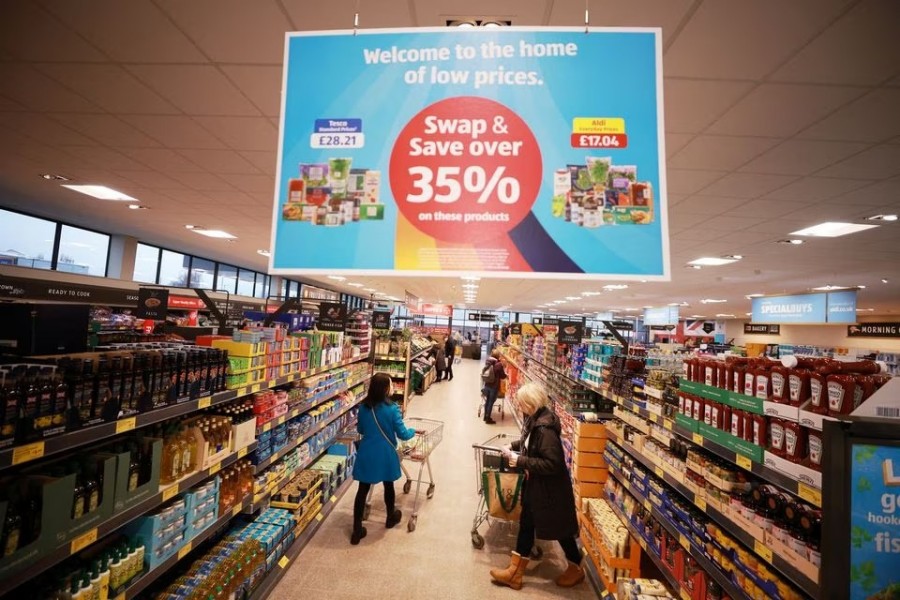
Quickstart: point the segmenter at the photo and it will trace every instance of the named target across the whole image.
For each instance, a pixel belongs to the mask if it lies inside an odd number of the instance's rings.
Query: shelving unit
[[[389,374],[395,385],[393,399],[400,404],[404,415],[406,415],[413,391],[411,385],[411,366],[414,359],[427,353],[428,347],[416,352],[412,352],[412,346],[410,342],[404,342],[405,354],[374,354],[375,372],[379,372],[379,365],[384,365],[392,363],[401,365],[401,369],[389,368],[383,372]],[[402,389],[397,391],[398,384],[402,385]]]
[[[0,450],[0,471],[70,451],[174,418],[191,414],[262,390],[280,386],[366,360],[368,356],[360,356],[329,365],[240,388],[182,402],[135,416],[59,435],[42,441]],[[238,460],[255,451],[258,444],[254,441],[214,464],[188,476],[174,484],[160,485],[156,493],[128,509],[113,515],[102,523],[35,560],[31,560],[25,568],[4,577],[2,596],[6,596],[22,584],[38,577],[53,566],[114,534],[127,524],[209,479]],[[115,600],[129,600],[136,597],[168,570],[188,555],[190,551],[242,512],[252,513],[266,505],[273,492],[278,491],[273,488],[260,495],[249,495],[182,547],[179,552],[135,580]],[[257,433],[268,430],[302,414],[371,379],[370,373],[335,390],[326,397],[295,408],[288,413],[259,427]],[[257,466],[258,473],[353,409],[360,402],[358,397],[353,403],[343,407],[299,438],[290,442],[275,455]],[[297,469],[302,470],[316,461],[339,436],[335,436]],[[309,538],[317,527],[308,527]],[[280,485],[286,484],[288,477]]]

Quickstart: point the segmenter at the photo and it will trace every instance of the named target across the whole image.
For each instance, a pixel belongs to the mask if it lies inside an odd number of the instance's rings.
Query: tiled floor
[[[410,416],[441,420],[445,423],[443,440],[431,456],[436,486],[434,497],[426,501],[423,487],[416,531],[408,534],[406,525],[412,508],[413,496],[401,494],[402,480],[397,482],[398,506],[404,513],[404,522],[389,531],[384,528],[385,511],[380,488],[375,493],[370,518],[366,523],[368,535],[357,547],[349,544],[355,484],[344,496],[271,595],[271,600],[294,600],[300,598],[325,598],[339,600],[375,598],[439,600],[505,597],[592,599],[598,597],[588,582],[569,590],[557,587],[552,580],[566,565],[556,542],[540,542],[545,554],[542,561],[529,566],[523,589],[518,592],[492,585],[488,572],[491,568],[507,566],[516,528],[505,523],[480,527],[487,540],[484,550],[472,548],[470,533],[477,502],[473,443],[481,443],[500,432],[517,433],[514,418],[509,414],[495,426],[485,425],[476,415],[479,398],[479,366],[475,361],[467,360],[455,367],[454,381],[435,383],[424,396],[415,396],[410,406]],[[414,469],[419,464],[405,463]]]

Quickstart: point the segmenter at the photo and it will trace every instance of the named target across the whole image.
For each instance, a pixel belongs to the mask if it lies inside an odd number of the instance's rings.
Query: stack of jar
[[[686,377],[691,381],[776,403],[800,407],[815,413],[837,417],[849,415],[891,378],[882,373],[882,366],[873,361],[844,362],[826,358],[807,358],[790,356],[779,362],[764,358],[727,357],[724,362],[712,358],[694,357],[685,361]],[[680,393],[679,412],[767,449],[775,455],[816,470],[822,470],[822,432],[802,427],[795,421],[772,417],[768,418],[729,407],[707,399]]]

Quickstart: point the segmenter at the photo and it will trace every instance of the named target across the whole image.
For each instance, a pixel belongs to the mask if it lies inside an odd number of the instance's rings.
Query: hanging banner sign
[[[390,329],[390,325],[391,313],[388,311],[373,311],[372,316],[372,325],[373,329]]]
[[[683,335],[690,337],[713,337],[716,335],[725,333],[719,321],[695,320],[684,320]]]
[[[519,323],[513,323],[509,325],[509,333],[512,335],[521,335],[522,333],[522,325]]]
[[[836,292],[752,298],[752,322],[793,324],[856,323],[856,291],[842,291]]]
[[[780,325],[776,324],[762,324],[744,323],[743,327],[744,331],[744,334],[769,335],[780,335]]]
[[[319,316],[316,326],[319,331],[326,331],[343,332],[345,329],[347,310],[345,305],[338,303],[321,302],[319,306]]]
[[[900,338],[900,322],[871,322],[848,326],[848,337],[866,337],[889,338]]]
[[[669,280],[669,265],[662,87],[662,36],[659,28],[591,28],[528,28],[437,28],[288,33],[286,39],[277,182],[273,210],[273,248],[269,272],[280,275],[395,274],[434,276],[482,275],[508,277]],[[613,78],[593,76],[599,64],[615,70]],[[329,65],[340,65],[339,75],[330,74]]]
[[[416,315],[433,316],[444,317],[448,318],[452,316],[453,312],[453,306],[451,305],[421,303],[416,311]]]
[[[677,325],[679,320],[679,307],[675,306],[668,306],[657,308],[649,308],[644,310],[644,315],[643,320],[645,325]]]
[[[582,320],[567,320],[559,319],[559,329],[557,335],[557,342],[561,344],[573,345],[581,343],[584,333],[584,324]]]
[[[407,291],[405,293],[405,305],[408,310],[414,313],[418,314],[421,302],[420,298]]]
[[[169,290],[158,288],[147,288],[141,287],[138,292],[138,304],[134,315],[139,318],[158,320],[166,320],[168,309]]]

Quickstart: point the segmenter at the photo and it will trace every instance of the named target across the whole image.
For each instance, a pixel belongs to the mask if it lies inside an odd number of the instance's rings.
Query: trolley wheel
[[[539,560],[543,557],[543,553],[542,549],[538,546],[535,546],[532,551],[531,555],[531,559],[534,560]]]
[[[363,520],[367,520],[369,518],[370,512],[370,507],[367,503],[363,511]]]
[[[477,417],[481,417],[482,411],[482,409],[479,405]]]
[[[485,543],[484,539],[477,531],[473,531],[471,535],[471,541],[474,548],[479,550],[483,548]]]
[[[404,483],[403,488],[403,493],[406,494],[410,493],[411,489],[411,480],[408,480]]]
[[[435,488],[435,484],[431,483],[433,484],[430,484],[427,490],[426,496],[429,500],[433,497]]]
[[[408,523],[408,532],[411,532],[410,533],[415,531],[416,527],[417,516],[413,515],[410,519]]]

